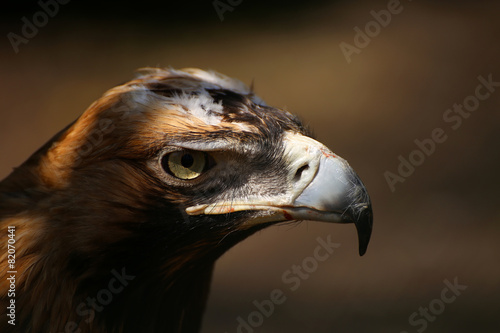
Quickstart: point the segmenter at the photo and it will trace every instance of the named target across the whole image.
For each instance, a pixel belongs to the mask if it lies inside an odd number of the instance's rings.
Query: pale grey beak
[[[372,209],[370,199],[366,189],[363,183],[354,171],[345,160],[337,156],[322,156],[320,160],[317,172],[313,179],[309,184],[295,200],[294,207],[303,207],[315,211],[312,217],[309,211],[308,218],[322,221],[344,223],[354,223],[357,229],[360,255],[365,253],[371,236],[373,219]]]

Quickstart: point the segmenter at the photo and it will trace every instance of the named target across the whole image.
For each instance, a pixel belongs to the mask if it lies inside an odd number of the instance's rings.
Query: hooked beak
[[[308,137],[293,133],[287,133],[284,140],[285,144],[285,159],[289,165],[288,180],[289,187],[285,194],[272,198],[249,198],[228,202],[220,202],[189,207],[185,210],[189,215],[208,214],[223,214],[238,211],[265,211],[265,214],[247,222],[247,225],[294,220],[312,220],[339,223],[354,223],[358,232],[359,252],[361,256],[365,253],[371,236],[373,217],[370,199],[366,189],[361,180],[345,160],[331,152],[326,146]]]
[[[345,160],[337,156],[325,155],[321,157],[318,170],[316,176],[295,200],[295,208],[290,209],[290,214],[297,219],[303,219],[342,223],[354,223],[357,230],[359,246],[359,254],[362,256],[366,251],[371,236],[373,217],[370,199],[366,189],[363,183],[354,171]]]

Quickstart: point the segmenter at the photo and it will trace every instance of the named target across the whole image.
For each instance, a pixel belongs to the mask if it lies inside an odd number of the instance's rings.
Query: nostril
[[[302,176],[303,172],[309,168],[309,165],[305,165],[301,167],[297,170],[297,171],[294,177],[294,181],[296,182],[300,180]]]

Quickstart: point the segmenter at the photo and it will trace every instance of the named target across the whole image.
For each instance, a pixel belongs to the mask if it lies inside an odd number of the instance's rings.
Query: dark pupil
[[[192,166],[194,162],[194,159],[192,155],[188,153],[187,153],[183,155],[181,159],[181,163],[183,167],[188,168]]]

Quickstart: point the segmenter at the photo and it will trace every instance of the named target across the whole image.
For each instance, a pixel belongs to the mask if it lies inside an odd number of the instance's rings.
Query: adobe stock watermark
[[[221,22],[225,21],[224,20],[224,13],[229,11],[230,12],[234,11],[235,7],[239,6],[243,1],[244,0],[213,0],[212,4]]]
[[[21,19],[23,24],[19,35],[13,32],[8,32],[7,37],[16,55],[19,51],[20,44],[26,44],[38,34],[40,28],[42,28],[47,25],[49,18],[55,17],[59,11],[60,5],[64,5],[70,2],[70,0],[39,0],[38,4],[41,9],[33,14],[31,20],[24,16]]]
[[[331,235],[327,235],[326,239],[317,236],[317,245],[314,250],[312,255],[303,259],[299,265],[293,265],[282,274],[281,279],[287,290],[292,292],[297,290],[301,286],[302,282],[308,279],[318,269],[319,263],[327,260],[341,244],[331,242]],[[255,329],[263,325],[266,318],[269,318],[274,312],[277,306],[285,303],[288,299],[285,290],[278,288],[271,291],[268,298],[260,301],[255,299],[252,303],[256,309],[245,316],[238,316],[236,319],[238,325],[235,332],[239,333],[253,333]]]
[[[393,16],[399,14],[404,10],[403,6],[399,0],[389,0],[386,9],[378,10],[380,11],[371,10],[370,13],[373,19],[366,23],[363,30],[356,25],[353,29],[356,33],[353,39],[353,45],[342,41],[339,46],[348,64],[352,63],[352,57],[354,54],[358,54],[371,43],[372,39],[376,37],[381,33],[382,29],[387,27],[391,23]]]
[[[437,127],[431,131],[430,136],[421,140],[417,139],[414,140],[416,148],[410,152],[407,156],[399,155],[398,158],[399,163],[397,167],[397,172],[385,171],[383,175],[391,191],[395,192],[397,183],[402,183],[415,172],[417,167],[422,165],[428,157],[435,153],[437,146],[445,142],[448,138],[447,130],[450,133],[450,129],[446,130],[441,127]],[[473,94],[466,96],[461,104],[456,103],[450,108],[444,111],[442,117],[444,122],[454,131],[458,130],[462,125],[464,119],[468,119],[474,111],[478,109],[481,101],[487,100],[496,90],[500,86],[500,82],[493,81],[492,73],[485,77],[481,75],[477,77],[478,83]]]
[[[130,281],[134,280],[135,276],[127,274],[124,266],[119,273],[115,268],[111,270],[112,277],[109,281],[106,287],[99,290],[94,297],[87,297],[85,301],[80,303],[76,308],[76,313],[82,318],[84,322],[90,325],[93,321],[97,312],[99,313],[103,311],[105,306],[109,305],[113,300],[115,295],[120,294],[128,286]],[[74,321],[70,321],[65,324],[64,331],[59,333],[76,333],[81,332],[81,330],[78,323]]]
[[[410,326],[414,327],[418,333],[422,333],[427,329],[428,325],[436,320],[438,316],[442,314],[447,306],[456,301],[457,297],[461,295],[463,291],[467,289],[467,286],[458,283],[458,277],[454,277],[453,283],[446,279],[443,282],[445,286],[442,290],[439,298],[434,299],[429,302],[428,307],[419,307],[418,311],[411,313],[408,319]],[[402,331],[399,333],[410,333],[407,331]]]

